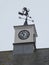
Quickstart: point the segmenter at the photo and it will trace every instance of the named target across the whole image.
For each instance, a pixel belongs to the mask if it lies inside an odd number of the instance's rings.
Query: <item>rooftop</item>
[[[34,52],[31,54],[21,54],[13,55],[13,51],[0,51],[0,65],[49,65],[49,48],[44,48],[42,49],[38,49]]]

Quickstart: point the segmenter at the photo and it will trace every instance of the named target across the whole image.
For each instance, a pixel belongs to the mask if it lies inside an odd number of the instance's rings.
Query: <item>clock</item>
[[[22,40],[28,39],[30,35],[30,32],[27,30],[23,30],[18,33],[18,37]]]

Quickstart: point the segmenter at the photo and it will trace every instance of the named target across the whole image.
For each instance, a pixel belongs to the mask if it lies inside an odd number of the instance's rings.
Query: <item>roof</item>
[[[44,48],[46,49],[37,49],[34,53],[30,54],[23,54],[17,55],[13,55],[13,51],[4,51],[0,52],[0,65],[49,65],[49,48]]]
[[[10,65],[14,62],[12,62],[13,58],[13,54],[12,51],[0,51],[0,65]]]

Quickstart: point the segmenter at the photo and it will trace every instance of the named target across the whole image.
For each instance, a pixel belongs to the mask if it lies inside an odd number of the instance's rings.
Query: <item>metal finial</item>
[[[17,13],[21,15],[24,16],[22,15],[26,16],[25,20],[24,25],[28,25],[27,20],[29,20],[28,17],[31,18],[28,13],[29,11],[25,6],[22,11],[22,12]],[[21,17],[19,17],[20,18],[21,20]],[[22,19],[23,19],[24,18],[22,18]],[[31,20],[30,19],[30,21],[31,21]]]

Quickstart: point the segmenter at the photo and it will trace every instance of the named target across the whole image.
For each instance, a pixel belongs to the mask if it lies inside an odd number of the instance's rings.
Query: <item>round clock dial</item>
[[[28,39],[30,35],[29,31],[25,30],[23,30],[18,33],[18,37],[23,40],[27,39],[27,37]]]

